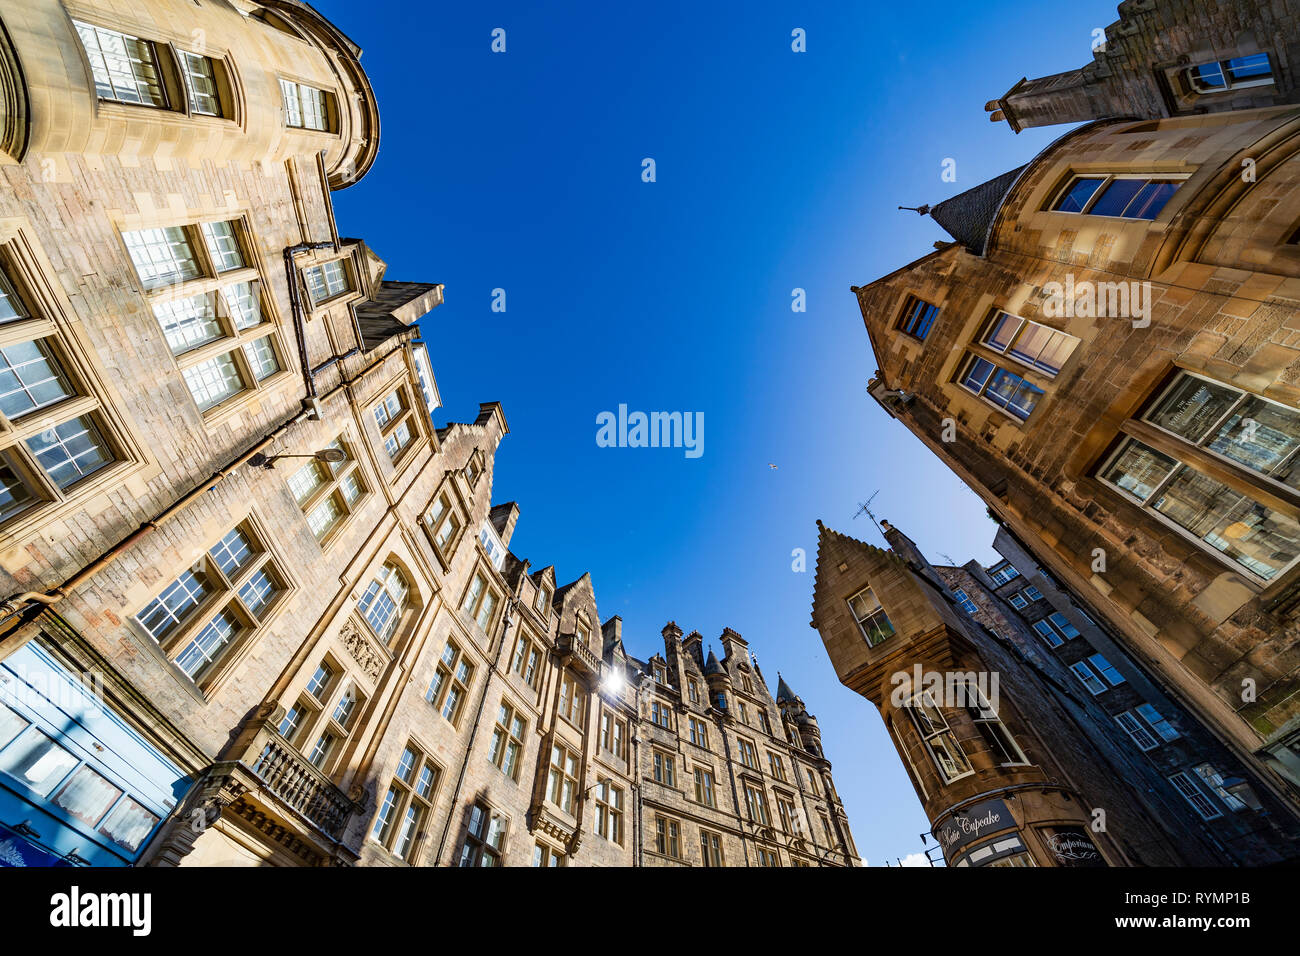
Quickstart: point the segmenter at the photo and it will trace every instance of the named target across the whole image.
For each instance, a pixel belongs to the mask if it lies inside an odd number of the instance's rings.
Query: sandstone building
[[[393,280],[365,241],[340,236],[330,195],[363,177],[378,152],[379,110],[355,44],[302,0],[27,1],[0,10],[0,865],[852,865],[857,859],[813,719],[788,689],[773,698],[739,634],[725,632],[723,660],[701,658],[700,637],[665,629],[665,654],[642,663],[623,651],[620,619],[600,620],[589,576],[559,587],[552,567],[535,570],[509,550],[519,508],[491,502],[495,450],[509,429],[501,406],[484,402],[475,421],[434,426],[441,396],[415,322],[441,302],[441,284]]]
[[[1015,127],[1085,120],[1020,168],[924,209],[955,241],[855,291],[879,367],[870,392],[981,496],[1009,533],[1242,761],[1262,771],[1261,782],[1276,797],[1296,803],[1300,782],[1300,501],[1293,472],[1300,443],[1300,101],[1296,76],[1300,10],[1291,2],[1203,5],[1171,1],[1124,3],[1093,63],[1077,71],[1019,84],[989,108]]]
[[[812,624],[819,631],[841,682],[876,704],[919,797],[947,863],[952,866],[1039,866],[1262,865],[1300,858],[1300,820],[1187,711],[1178,705],[1004,533],[996,545],[1008,558],[993,566],[933,567],[904,533],[884,523],[890,550],[876,548],[820,525]]]

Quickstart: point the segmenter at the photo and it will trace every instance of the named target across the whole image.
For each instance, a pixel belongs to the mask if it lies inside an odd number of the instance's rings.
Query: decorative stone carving
[[[387,656],[377,648],[352,618],[345,621],[339,634],[339,638],[364,675],[374,682],[380,677]]]

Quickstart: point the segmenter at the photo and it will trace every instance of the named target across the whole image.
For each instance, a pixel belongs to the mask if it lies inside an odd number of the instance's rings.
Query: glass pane
[[[984,396],[1021,418],[1027,418],[1032,411],[1043,392],[1020,377],[999,368]]]
[[[1242,395],[1238,390],[1183,374],[1155,407],[1142,416],[1145,420],[1194,443],[1199,443],[1210,429]]]
[[[186,83],[191,110],[196,113],[211,115],[220,115],[220,106],[214,74],[212,61],[206,57],[181,51],[179,55],[186,77]]]
[[[16,472],[0,459],[0,519],[4,519],[25,509],[34,500],[31,492]]]
[[[173,354],[179,354],[221,337],[222,331],[216,317],[215,302],[212,293],[203,293],[196,296],[154,304],[153,309]]]
[[[1266,53],[1259,53],[1248,56],[1229,59],[1226,64],[1228,74],[1234,82],[1250,79],[1258,79],[1271,76],[1272,72],[1269,58]]]
[[[1116,459],[1101,475],[1102,479],[1122,488],[1141,500],[1145,501],[1159,484],[1170,474],[1177,464],[1174,460],[1137,441],[1130,440]]]
[[[1218,89],[1225,88],[1226,84],[1220,64],[1216,63],[1204,64],[1192,68],[1191,77],[1194,85],[1203,89]]]
[[[96,825],[123,792],[87,765],[82,765],[54,799],[54,803],[88,825]]]
[[[78,762],[77,758],[36,727],[29,727],[27,731],[0,755],[0,769],[41,796],[47,796]]]
[[[1036,367],[1053,376],[1058,374],[1078,343],[1078,339],[1065,333],[1057,331],[1053,333],[1035,362]]]
[[[1104,180],[1098,177],[1080,177],[1075,180],[1057,203],[1054,208],[1061,211],[1080,213]]]
[[[256,293],[254,284],[250,282],[239,282],[226,287],[222,290],[228,309],[237,329],[248,329],[261,323],[260,300]]]
[[[240,596],[249,610],[258,615],[269,602],[277,590],[271,578],[264,571],[258,570],[253,575],[240,591]]]
[[[1111,181],[1088,211],[1091,215],[1112,216],[1121,216],[1133,199],[1146,183],[1144,179],[1119,179]]]
[[[981,358],[975,358],[961,381],[962,385],[978,395],[995,368],[993,364]]]
[[[122,236],[141,280],[150,288],[195,277],[200,273],[184,229],[174,226],[126,232]]]
[[[27,312],[8,280],[4,275],[0,272],[0,322],[6,322],[17,319],[27,317]]]
[[[82,416],[48,429],[29,439],[26,443],[50,477],[60,488],[65,488],[113,460],[112,455],[91,416]]]
[[[130,797],[125,797],[111,812],[99,829],[100,833],[128,851],[133,853],[138,850],[158,822],[160,818]]]
[[[2,749],[15,739],[19,733],[27,727],[29,722],[5,705],[0,704],[0,749]]]
[[[243,346],[248,363],[256,378],[261,381],[279,370],[279,365],[269,335]]]
[[[1263,578],[1270,579],[1300,554],[1300,524],[1285,515],[1272,511],[1264,506],[1189,468],[1183,467],[1154,503],[1155,508],[1199,538]]]
[[[1163,207],[1178,189],[1180,182],[1171,180],[1155,180],[1146,184],[1129,204],[1122,215],[1127,218],[1154,220]]]
[[[1272,473],[1300,444],[1300,412],[1280,406],[1256,397],[1251,397],[1239,407],[1221,427],[1209,445],[1211,449],[1263,474]]]
[[[187,570],[161,594],[137,615],[137,619],[155,638],[160,640],[178,626],[192,610],[196,608],[207,596],[211,590],[205,577],[191,570]]]
[[[193,396],[200,409],[206,410],[244,389],[242,377],[231,355],[227,353],[185,370],[183,374]]]
[[[232,578],[253,556],[254,552],[253,544],[243,530],[236,528],[229,532],[215,545],[211,548],[209,553],[223,573]]]
[[[1035,364],[1040,354],[1050,341],[1054,333],[1052,329],[1029,321],[1016,341],[1010,352],[1011,356],[1030,365]]]
[[[987,346],[999,352],[1005,352],[1023,322],[1019,317],[1002,312],[998,314],[984,340]]]
[[[74,393],[63,371],[47,345],[42,341],[34,340],[8,346],[0,350],[0,409],[9,419],[16,419],[32,411],[69,397]]]

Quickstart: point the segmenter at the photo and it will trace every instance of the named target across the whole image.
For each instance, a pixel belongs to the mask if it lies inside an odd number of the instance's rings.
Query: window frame
[[[489,762],[513,781],[518,782],[527,747],[528,722],[522,709],[506,698],[502,698],[490,739],[488,755]]]
[[[593,788],[594,796],[594,833],[619,846],[623,846],[624,839],[625,805],[623,788],[613,785],[608,779],[599,783]]]
[[[438,792],[444,776],[443,769],[417,741],[409,740],[390,779],[390,785],[383,798],[377,801],[374,820],[367,831],[369,840],[382,846],[391,854],[411,865],[417,865],[420,860],[427,832],[419,828],[433,818]],[[414,832],[406,835],[408,815],[412,805],[418,809]],[[432,778],[426,792],[420,792],[424,771],[432,769]],[[404,776],[401,771],[408,753],[415,754],[409,773]],[[382,812],[390,806],[396,811],[385,819]],[[405,845],[398,848],[397,843],[406,840]],[[388,802],[390,797],[394,797],[392,805]]]
[[[11,418],[0,412],[0,465],[23,494],[0,516],[0,528],[15,541],[61,517],[98,490],[120,484],[128,475],[142,468],[149,456],[126,425],[115,396],[99,372],[93,349],[83,342],[78,328],[66,320],[72,313],[56,283],[48,281],[52,269],[23,227],[0,227],[0,292],[13,315],[0,320],[0,348],[13,349],[30,342],[57,367],[66,395],[22,411]],[[83,420],[93,425],[107,460],[63,485],[40,461],[39,452],[29,444],[47,431]]]
[[[655,814],[655,852],[662,856],[672,859],[679,860],[683,859],[681,844],[681,823],[677,819],[661,814]]]
[[[425,694],[426,702],[431,703],[442,717],[458,729],[464,713],[464,704],[472,689],[477,663],[469,659],[469,655],[453,640],[447,640],[435,666],[435,673]],[[457,694],[450,715],[446,711],[453,690]]]
[[[904,706],[910,721],[939,776],[940,782],[945,786],[975,773],[975,769],[954,731],[950,720],[929,694],[924,692],[911,697]],[[952,759],[952,769],[948,769],[939,756],[935,741],[943,742],[943,752]],[[934,720],[934,716],[938,716],[938,723]]]
[[[356,604],[357,613],[365,623],[368,631],[386,649],[391,650],[396,646],[409,612],[415,606],[417,594],[411,580],[409,571],[390,554],[368,579],[366,586]],[[391,614],[384,620],[381,631],[371,613],[381,606],[380,600],[385,598],[392,607]],[[391,585],[395,578],[401,587],[400,595]]]
[[[467,615],[477,629],[491,641],[498,617],[498,613],[504,606],[504,592],[497,586],[493,577],[482,564],[478,564],[471,575],[458,609],[463,618]],[[483,581],[483,588],[475,593],[474,587],[479,581]],[[487,611],[487,621],[482,619]],[[490,597],[491,605],[487,604]]]
[[[1198,814],[1205,821],[1222,818],[1224,814],[1205,791],[1203,783],[1191,767],[1169,775],[1168,779],[1175,789]],[[1197,802],[1198,797],[1203,806]]]
[[[846,603],[862,637],[870,648],[878,647],[892,637],[896,636],[897,632],[892,623],[885,608],[875,595],[872,587],[867,585],[846,598]],[[860,618],[853,602],[865,595],[869,595],[876,605],[875,609],[871,611],[864,617]],[[882,619],[888,630],[888,634],[881,634],[873,640],[872,634],[868,633],[867,623],[878,623]]]
[[[240,660],[286,606],[296,587],[267,542],[272,540],[252,513],[233,524],[232,529],[208,545],[188,568],[158,591],[130,617],[135,629],[163,655],[173,667],[209,699],[233,671]],[[213,552],[238,531],[249,545],[249,557],[232,572],[222,568]],[[197,641],[222,615],[232,618],[239,626],[208,658]],[[180,615],[162,599],[187,577],[204,580],[207,589],[196,601],[191,591]],[[254,610],[243,593],[260,573],[278,585],[272,597]],[[141,618],[156,605],[167,613],[158,620],[172,619],[174,623],[160,632]],[[207,662],[196,665],[193,675],[177,660],[193,648]]]
[[[366,479],[364,470],[355,454],[356,446],[345,431],[326,447],[341,449],[347,456],[346,462],[336,464],[315,460],[308,462],[297,469],[286,479],[286,483],[318,545],[326,550],[337,541],[357,511],[364,506],[372,492]],[[327,501],[333,501],[336,512],[336,518],[319,533],[311,526],[312,514]],[[299,498],[294,482],[299,476],[310,471],[323,478],[303,498]],[[349,502],[343,483],[350,478],[355,482],[359,490],[357,496]]]
[[[420,416],[416,415],[408,386],[403,380],[381,390],[379,398],[370,402],[371,420],[380,436],[380,446],[397,473],[412,459],[414,450],[419,446],[424,434],[419,423]],[[402,428],[406,429],[407,439],[397,444],[395,449],[389,446],[390,440],[396,442]],[[399,408],[396,412],[389,412],[387,402],[394,397],[398,398]],[[384,418],[380,414],[381,407],[384,411]]]
[[[498,867],[502,865],[509,844],[510,828],[510,819],[484,799],[478,798],[468,807],[464,838],[456,865],[460,867]],[[483,825],[480,831],[474,831],[476,815]]]
[[[905,299],[894,325],[895,329],[915,341],[924,343],[939,317],[941,312],[940,307],[914,294],[908,294]]]
[[[583,770],[583,759],[581,751],[561,740],[553,738],[547,762],[547,769],[545,797],[555,807],[567,816],[576,816],[576,805],[581,803],[583,797],[580,785],[580,776]]]
[[[538,691],[542,674],[542,652],[544,648],[540,641],[528,631],[520,628],[517,635],[515,649],[511,659],[510,672],[519,678],[534,691]]]
[[[999,364],[976,351],[967,349],[959,363],[952,381],[960,389],[983,404],[1000,412],[1008,419],[1019,424],[1027,422],[1047,396],[1047,391],[1029,378]],[[1001,374],[1017,381],[1005,406],[988,397],[992,386]],[[1023,404],[1016,405],[1012,400],[1021,393],[1023,386],[1036,396],[1022,417],[1016,409],[1024,409]],[[980,382],[978,390],[970,385],[976,365],[981,362],[990,366],[990,371]]]
[[[715,809],[718,809],[717,794],[717,783],[714,775],[713,768],[697,763],[693,768],[694,799],[696,803]]]
[[[293,360],[285,344],[273,297],[263,281],[256,243],[245,211],[224,211],[218,215],[158,223],[121,223],[118,232],[125,255],[155,322],[163,334],[163,344],[186,387],[186,392],[203,422],[210,427],[222,421],[258,394],[272,391],[292,380]],[[132,239],[148,233],[162,233],[169,249],[183,239],[194,273],[177,277],[145,277],[132,248],[146,249],[152,238]],[[218,333],[196,342],[181,342],[179,349],[169,336],[166,309],[176,318],[175,308],[203,299],[200,308]],[[240,381],[241,387],[212,402],[202,403],[189,376],[224,359]],[[242,265],[222,269],[204,227],[228,223]],[[266,342],[276,367],[260,375],[248,349]],[[246,296],[257,320],[247,325],[233,304],[232,294],[242,302]]]
[[[676,770],[675,755],[657,747],[652,749],[652,778],[654,782],[668,788],[676,789]]]
[[[1273,476],[1285,468],[1300,466],[1300,443],[1271,466],[1269,473],[1257,470],[1210,447],[1225,427],[1243,412],[1251,401],[1260,401],[1300,416],[1300,410],[1267,397],[1186,369],[1175,368],[1132,417],[1123,422],[1113,444],[1088,473],[1099,484],[1174,531],[1201,550],[1249,580],[1262,590],[1290,579],[1300,562],[1300,551],[1268,577],[1216,547],[1155,507],[1157,500],[1186,472],[1209,480],[1269,512],[1300,524],[1300,509],[1295,502],[1300,496],[1300,487],[1294,488]],[[1150,420],[1164,402],[1174,395],[1183,381],[1199,382],[1238,394],[1219,416],[1210,422],[1198,438],[1192,440]],[[1143,498],[1105,476],[1118,465],[1126,453],[1137,445],[1175,463]],[[1212,473],[1206,466],[1209,461],[1221,470],[1221,474]]]
[[[1275,85],[1277,76],[1272,55],[1265,51],[1250,53],[1192,64],[1182,69],[1180,74],[1188,90],[1198,97],[1238,91],[1244,89]],[[1238,81],[1233,79],[1230,74],[1233,60],[1246,60],[1263,57],[1269,68],[1269,72],[1263,77],[1247,77]],[[1215,86],[1206,83],[1197,77],[1196,71],[1208,66],[1217,67],[1223,82],[1223,86]]]
[[[340,135],[340,123],[338,93],[334,89],[315,85],[315,83],[284,74],[277,74],[277,79],[281,97],[280,111],[284,129],[295,133],[322,134],[333,136]],[[287,95],[289,86],[294,87],[295,103],[299,117],[306,116],[300,91],[305,89],[321,94],[320,114],[324,125],[320,127],[306,125],[302,122],[292,122]]]
[[[358,297],[360,286],[353,257],[350,251],[345,251],[339,254],[304,263],[299,270],[299,278],[301,290],[304,294],[307,311],[312,314],[330,309],[350,296]],[[337,265],[341,279],[341,288],[337,291],[330,291],[331,285],[330,277],[326,275],[330,268]],[[319,274],[324,288],[327,293],[323,298],[318,298],[310,276]]]
[[[1080,216],[1088,215],[1127,222],[1153,222],[1157,220],[1182,187],[1190,177],[1189,173],[1073,172],[1065,177],[1062,184],[1051,196],[1043,211]],[[1144,181],[1147,185],[1166,181],[1176,183],[1175,188],[1152,217],[1140,217],[1095,213],[1091,211],[1113,184],[1118,181],[1139,181]],[[1102,180],[1079,211],[1058,208],[1079,180],[1097,179]],[[1127,212],[1141,191],[1128,201],[1123,211]]]

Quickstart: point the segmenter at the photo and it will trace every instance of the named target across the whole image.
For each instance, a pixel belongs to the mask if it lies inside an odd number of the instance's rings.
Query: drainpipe
[[[312,421],[319,421],[321,416],[314,375],[315,371],[310,367],[305,336],[305,329],[299,285],[294,261],[295,257],[303,252],[325,248],[336,249],[337,245],[333,242],[309,242],[287,247],[283,251],[291,313],[300,364],[302,371],[306,393],[302,403]]]
[[[642,781],[639,757],[640,730],[641,722],[640,702],[642,690],[646,686],[645,679],[647,675],[642,671],[638,671],[636,691],[634,697],[634,721],[629,725],[638,728],[631,736],[633,760],[631,772],[633,799],[633,809],[634,867],[643,867],[644,826],[643,817]]]

